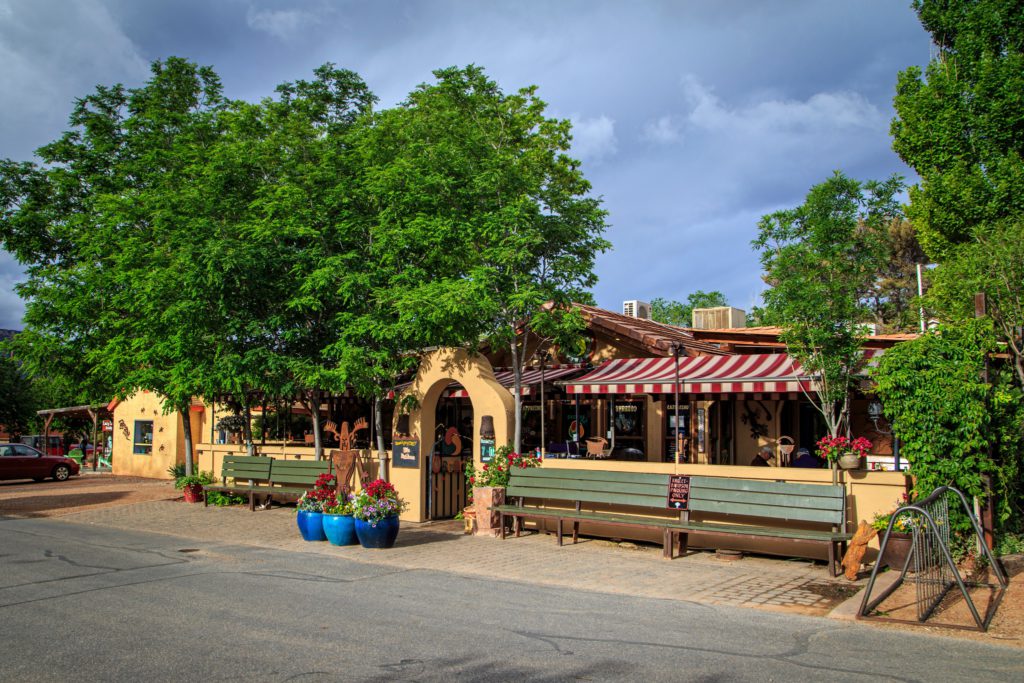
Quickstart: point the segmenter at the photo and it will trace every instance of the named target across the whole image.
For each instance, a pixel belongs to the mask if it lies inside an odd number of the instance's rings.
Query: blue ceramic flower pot
[[[368,522],[359,519],[355,519],[355,531],[361,545],[365,548],[391,548],[395,543],[399,529],[399,515],[393,515],[377,522],[375,526]]]
[[[303,539],[307,541],[325,541],[326,537],[324,533],[323,522],[323,513],[319,512],[313,512],[301,510],[297,512],[297,524]]]
[[[341,546],[354,545],[358,542],[355,530],[355,519],[350,515],[323,514],[323,529],[329,542],[334,545]]]

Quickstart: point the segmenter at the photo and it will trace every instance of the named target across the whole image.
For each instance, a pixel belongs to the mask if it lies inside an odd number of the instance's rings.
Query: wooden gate
[[[452,519],[468,505],[467,491],[464,470],[472,455],[464,455],[442,456],[433,454],[428,465],[430,469],[428,480],[428,516],[430,520]]]

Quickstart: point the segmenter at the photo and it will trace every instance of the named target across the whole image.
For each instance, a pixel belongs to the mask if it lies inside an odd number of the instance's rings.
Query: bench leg
[[[204,507],[208,507],[207,497],[207,493],[204,489],[202,492],[203,498]]]
[[[573,544],[576,544],[578,539],[579,521],[573,521],[573,529],[572,540]]]
[[[829,571],[830,577],[836,577],[836,543],[832,542],[829,542]]]
[[[513,521],[514,534],[517,538],[521,536],[522,525],[523,523],[523,518],[519,516],[514,516]]]
[[[563,546],[563,541],[562,518],[556,519],[557,528],[556,537],[558,546]]]
[[[501,512],[499,515],[501,534],[501,539],[504,540],[506,539],[506,534],[505,513]]]
[[[688,533],[679,533],[679,552],[680,556],[685,556],[688,551]]]
[[[253,491],[249,490],[249,507],[251,512],[255,512],[255,500]]]
[[[663,532],[662,544],[663,546],[663,559],[672,559],[672,554],[674,543],[674,538],[672,532],[666,528]]]

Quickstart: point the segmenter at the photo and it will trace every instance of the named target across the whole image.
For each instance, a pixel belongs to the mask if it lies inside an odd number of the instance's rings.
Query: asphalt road
[[[198,543],[180,538],[75,524],[60,520],[0,518],[0,681],[391,681],[395,680],[668,681],[865,681],[869,680],[980,681],[1024,680],[1024,651],[777,613],[548,588],[426,571],[402,571],[320,555]]]

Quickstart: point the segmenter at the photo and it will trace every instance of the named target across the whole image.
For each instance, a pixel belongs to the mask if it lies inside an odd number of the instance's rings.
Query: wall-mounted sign
[[[495,453],[495,439],[482,438],[480,439],[481,459],[481,463],[488,463],[493,460]]]
[[[396,467],[415,468],[419,467],[419,439],[399,438],[393,439],[393,449],[392,466]]]
[[[667,505],[668,509],[681,510],[687,510],[690,491],[690,475],[671,475],[669,483]]]
[[[617,404],[615,407],[615,411],[618,413],[634,413],[638,411],[638,406],[634,404]]]
[[[113,424],[112,420],[102,420],[102,432],[113,432]]]

